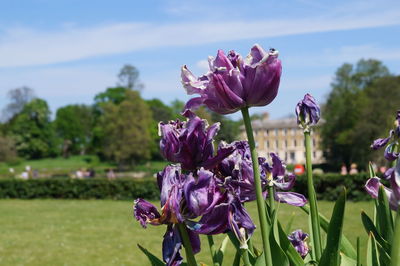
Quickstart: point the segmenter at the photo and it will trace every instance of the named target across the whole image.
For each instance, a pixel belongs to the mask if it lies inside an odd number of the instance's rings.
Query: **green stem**
[[[310,208],[311,222],[313,242],[315,246],[314,248],[315,252],[315,256],[317,261],[321,258],[322,252],[322,246],[320,229],[318,212],[316,196],[314,188],[312,172],[311,150],[311,139],[309,131],[305,131],[304,134],[305,138],[306,158],[307,185],[308,189],[308,193]]]
[[[216,260],[216,249],[215,244],[213,238],[213,236],[211,235],[207,235],[207,237],[209,245],[212,258],[213,264],[215,266],[219,266],[218,260],[217,262]]]
[[[181,237],[185,250],[187,260],[187,264],[190,266],[197,266],[197,263],[193,253],[193,251],[187,230],[186,226],[182,223],[178,223],[180,224],[177,224]]]
[[[270,214],[271,216],[274,210],[275,203],[274,194],[274,190],[273,186],[268,186],[268,195],[270,210]]]
[[[391,266],[400,266],[400,221],[400,209],[399,207],[396,215],[394,236],[393,238],[391,254]]]
[[[248,249],[240,249],[242,259],[245,266],[251,266],[251,264],[249,258]]]
[[[250,118],[248,108],[246,107],[241,110],[246,131],[251,154],[253,171],[254,177],[254,183],[256,191],[257,206],[261,232],[262,235],[263,247],[266,265],[268,266],[272,266],[272,259],[270,245],[269,240],[270,226],[267,222],[264,199],[262,193],[262,189],[260,175],[257,152],[255,146],[255,142]]]

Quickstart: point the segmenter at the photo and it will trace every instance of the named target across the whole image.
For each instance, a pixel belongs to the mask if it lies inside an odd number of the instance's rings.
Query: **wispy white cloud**
[[[361,13],[356,16],[343,15],[339,16],[335,15],[304,18],[300,19],[283,19],[248,21],[232,21],[224,20],[217,23],[211,22],[195,22],[176,24],[167,24],[163,25],[139,23],[119,23],[87,28],[81,28],[72,26],[57,32],[49,32],[24,28],[3,30],[0,39],[0,67],[8,67],[50,64],[77,60],[97,56],[116,54],[162,47],[197,45],[218,42],[245,39],[273,37],[298,34],[357,29],[395,25],[400,24],[400,17],[397,10],[388,10],[384,12],[368,13]]]
[[[355,63],[358,59],[369,59],[371,58],[387,62],[400,60],[400,48],[386,48],[384,49],[376,45],[372,44],[363,44],[365,45],[347,46],[342,46],[335,50],[331,49],[326,49],[318,54],[312,53],[305,55],[293,55],[284,59],[286,65],[293,67],[309,67],[332,66],[337,66],[345,62],[351,63]]]

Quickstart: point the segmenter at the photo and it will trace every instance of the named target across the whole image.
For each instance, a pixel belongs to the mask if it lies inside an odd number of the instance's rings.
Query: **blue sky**
[[[140,70],[141,80],[145,85],[142,95],[147,99],[157,97],[168,103],[175,99],[187,100],[188,97],[180,84],[180,68],[184,63],[196,74],[205,73],[207,56],[216,54],[217,49],[236,50],[245,56],[255,42],[266,48],[275,47],[279,52],[284,66],[279,96],[267,107],[253,108],[253,112],[268,112],[275,118],[291,114],[296,103],[305,93],[310,92],[321,102],[326,99],[335,70],[345,62],[353,63],[362,58],[375,58],[383,61],[393,73],[400,74],[400,1],[312,1],[308,0],[286,1],[177,1],[173,0],[157,1],[52,1],[48,0],[22,1],[1,1],[0,6],[0,109],[7,104],[6,93],[12,88],[26,86],[33,88],[38,96],[47,100],[53,112],[59,107],[69,104],[82,103],[91,104],[95,94],[115,85],[120,68],[127,63],[134,65]]]

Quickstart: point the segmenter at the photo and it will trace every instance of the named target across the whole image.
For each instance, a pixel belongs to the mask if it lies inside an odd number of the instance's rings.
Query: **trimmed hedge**
[[[140,197],[150,200],[154,200],[159,199],[159,190],[155,179],[151,178],[139,179],[127,179],[125,178],[110,180],[104,178],[82,179],[56,178],[51,178],[47,179],[32,179],[28,180],[12,179],[0,179],[0,198],[19,198],[23,199],[44,198],[71,199],[105,199],[132,200]],[[314,175],[314,181],[318,199],[325,200],[336,200],[344,185],[347,189],[348,199],[356,201],[372,199],[364,190],[364,184],[368,178],[367,174],[362,174],[343,176],[335,174]],[[307,185],[305,176],[301,176],[297,178],[293,191],[307,195]]]
[[[18,198],[22,199],[45,198],[68,199],[105,199],[132,200],[140,197],[151,200],[155,200],[159,198],[159,190],[154,178],[150,178],[141,180],[120,178],[121,179],[109,180],[104,178],[82,179],[58,178],[47,178],[45,179],[32,179],[28,180],[12,179],[0,179],[0,198]]]

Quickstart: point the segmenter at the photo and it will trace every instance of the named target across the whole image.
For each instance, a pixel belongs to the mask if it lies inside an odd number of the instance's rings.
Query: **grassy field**
[[[149,263],[135,245],[139,243],[161,257],[161,242],[165,226],[150,226],[146,229],[142,229],[138,223],[132,219],[132,203],[125,201],[89,200],[0,200],[0,265],[148,265]],[[363,229],[359,214],[362,209],[371,214],[372,208],[372,202],[347,203],[344,231],[354,244],[357,236],[362,236],[362,246],[364,251],[366,246],[366,234]],[[280,205],[280,220],[285,223],[291,216],[295,215],[292,229],[300,228],[307,229],[307,218],[301,210],[287,205]],[[209,250],[204,237],[201,255],[197,255],[198,260],[210,265]],[[329,216],[332,210],[333,202],[320,202],[320,209],[325,215]],[[233,247],[229,245],[228,259],[224,265],[231,265],[230,261],[234,255]],[[254,202],[246,205],[255,219],[256,206]],[[261,244],[258,232],[256,230],[255,244]],[[220,242],[221,238],[217,237],[216,243]]]
[[[66,159],[61,157],[55,158],[50,158],[34,160],[22,160],[12,164],[0,162],[0,177],[11,177],[9,173],[9,168],[13,168],[16,174],[18,175],[22,173],[28,165],[33,169],[38,170],[40,174],[66,176],[82,168],[86,169],[91,168],[95,169],[96,173],[100,175],[105,175],[105,171],[110,168],[116,168],[116,165],[100,161],[97,156],[91,155],[83,155],[81,156],[72,156]],[[130,171],[147,172],[150,176],[164,168],[167,163],[164,161],[151,161],[136,166]]]

